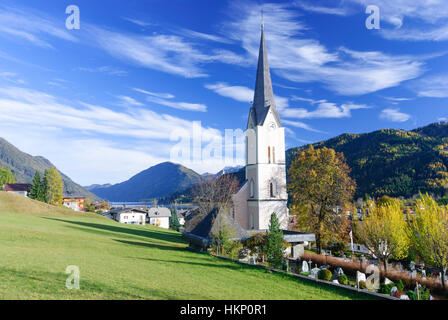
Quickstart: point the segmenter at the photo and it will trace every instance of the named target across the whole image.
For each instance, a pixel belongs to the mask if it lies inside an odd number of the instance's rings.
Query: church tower
[[[237,194],[233,196],[235,218],[242,227],[248,230],[265,230],[269,228],[269,221],[272,213],[277,213],[282,229],[287,229],[289,213],[287,206],[285,151],[285,129],[282,125],[275,103],[264,35],[264,30],[262,26],[259,56],[253,104],[249,112],[246,135],[246,182]]]

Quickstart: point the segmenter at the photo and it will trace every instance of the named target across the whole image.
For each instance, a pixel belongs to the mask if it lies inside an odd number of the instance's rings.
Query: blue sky
[[[67,1],[4,1],[0,5],[0,135],[27,153],[44,156],[75,181],[82,184],[119,182],[150,166],[170,159],[170,152],[176,143],[172,135],[178,129],[191,131],[194,122],[201,121],[204,142],[220,138],[226,129],[245,129],[254,87],[260,33],[261,9],[264,13],[265,33],[277,105],[286,131],[287,148],[331,138],[343,133],[362,133],[384,128],[411,129],[448,118],[448,6],[445,0],[406,0],[258,1],[161,0],[143,1]],[[367,5],[376,5],[380,8],[381,30],[368,30],[365,25]],[[68,30],[65,26],[67,5],[76,5],[80,8],[81,26],[79,30]],[[225,165],[218,161],[183,163],[200,173],[218,171]]]

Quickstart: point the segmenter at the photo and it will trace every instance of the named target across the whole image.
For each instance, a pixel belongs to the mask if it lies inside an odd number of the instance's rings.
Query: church
[[[297,258],[304,252],[304,246],[308,243],[315,240],[315,235],[311,234],[288,230],[289,216],[286,175],[285,129],[282,125],[275,102],[264,35],[264,29],[262,25],[260,47],[253,104],[249,111],[246,134],[246,152],[245,181],[237,193],[232,196],[233,206],[231,214],[225,209],[214,209],[192,230],[183,232],[184,237],[190,242],[190,247],[197,248],[204,250],[212,245],[213,234],[217,231],[220,223],[225,223],[232,231],[233,235],[232,240],[244,240],[259,232],[264,232],[269,229],[271,215],[275,213],[279,220],[284,240],[291,244],[289,251],[290,256]],[[220,222],[219,216],[224,220]]]
[[[264,36],[264,30],[262,26],[259,55],[253,104],[250,109],[246,132],[246,181],[237,194],[233,195],[234,211],[234,218],[245,230],[265,230],[269,228],[269,223],[272,213],[276,213],[282,229],[288,229],[289,211],[287,205],[288,198],[286,186],[285,141],[285,129],[282,125],[275,102]]]

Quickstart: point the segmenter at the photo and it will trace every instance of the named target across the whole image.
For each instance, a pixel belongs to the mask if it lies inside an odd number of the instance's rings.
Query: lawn
[[[367,297],[335,288],[324,287],[282,274],[269,274],[262,270],[187,250],[187,245],[178,233],[151,226],[135,226],[119,224],[94,214],[76,213],[68,209],[51,207],[19,196],[0,192],[0,299],[202,299],[362,299]],[[77,265],[80,270],[80,290],[68,290],[65,285],[68,276],[65,271],[68,265]]]

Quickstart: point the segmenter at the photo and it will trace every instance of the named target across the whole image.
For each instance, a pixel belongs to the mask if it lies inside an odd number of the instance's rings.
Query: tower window
[[[271,149],[272,148],[268,147],[268,163],[271,163]]]
[[[276,181],[271,181],[269,184],[269,193],[271,198],[272,198],[276,197],[277,193],[277,185]]]
[[[253,198],[254,198],[254,183],[253,179],[251,179],[250,184],[250,197]]]

